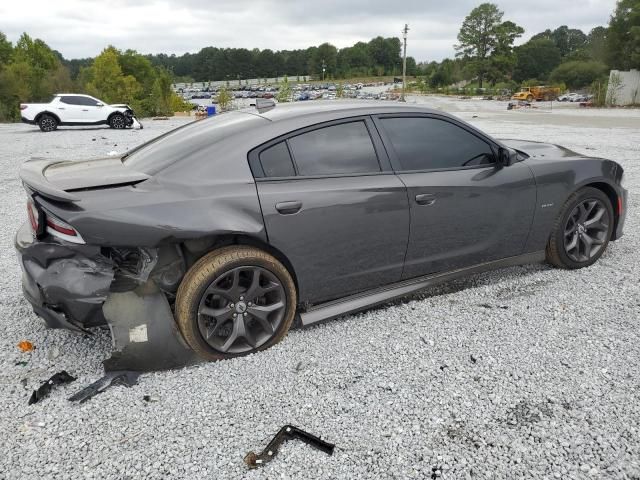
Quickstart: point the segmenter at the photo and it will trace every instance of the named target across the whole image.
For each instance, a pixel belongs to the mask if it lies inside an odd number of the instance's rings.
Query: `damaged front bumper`
[[[89,333],[89,328],[107,324],[112,334],[114,353],[104,363],[105,371],[121,370],[146,371],[176,368],[196,363],[198,359],[181,336],[174,319],[168,297],[173,297],[185,270],[184,263],[176,249],[171,247],[156,249],[104,249],[98,246],[73,244],[53,239],[36,240],[28,223],[25,223],[16,234],[15,246],[23,273],[22,280],[24,294],[38,316],[42,317],[49,328],[65,328]]]

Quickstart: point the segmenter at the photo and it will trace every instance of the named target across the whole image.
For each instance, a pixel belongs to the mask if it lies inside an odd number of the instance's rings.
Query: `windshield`
[[[242,112],[230,112],[190,123],[186,125],[173,130],[133,150],[123,157],[124,164],[134,170],[152,175],[172,164],[190,156],[220,141],[266,121],[268,121],[258,116]]]

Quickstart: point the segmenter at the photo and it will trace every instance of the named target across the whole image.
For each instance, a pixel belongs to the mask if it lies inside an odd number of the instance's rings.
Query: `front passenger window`
[[[470,132],[448,121],[427,117],[398,117],[394,118],[382,118],[381,123],[391,142],[402,171],[441,169],[447,169],[483,165],[495,162],[494,154],[489,144]]]

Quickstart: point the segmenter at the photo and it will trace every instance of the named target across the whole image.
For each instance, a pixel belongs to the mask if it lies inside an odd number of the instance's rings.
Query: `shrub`
[[[555,83],[563,82],[570,88],[575,89],[582,88],[592,84],[596,80],[604,75],[608,69],[603,63],[595,61],[570,61],[560,65],[553,70],[550,76],[551,81]]]

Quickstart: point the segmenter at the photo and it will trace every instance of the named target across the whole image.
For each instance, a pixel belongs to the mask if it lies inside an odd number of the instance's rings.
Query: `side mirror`
[[[99,102],[95,105],[98,107],[103,107],[104,105],[103,103]]]
[[[513,157],[512,152],[506,148],[500,147],[498,151],[497,166],[499,168],[508,167],[514,162],[512,161]]]

